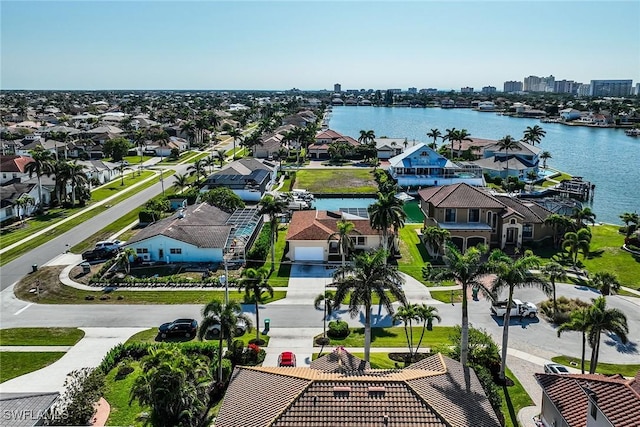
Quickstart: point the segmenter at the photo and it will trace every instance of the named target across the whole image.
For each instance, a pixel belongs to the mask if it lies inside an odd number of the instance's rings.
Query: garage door
[[[323,247],[297,247],[295,250],[295,261],[324,261],[324,251]]]

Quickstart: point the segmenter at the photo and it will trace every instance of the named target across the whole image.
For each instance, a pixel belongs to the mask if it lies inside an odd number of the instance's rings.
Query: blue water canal
[[[600,222],[620,224],[619,215],[624,212],[640,212],[640,139],[627,136],[619,129],[578,127],[552,123],[542,123],[536,119],[522,119],[466,109],[345,107],[333,107],[329,122],[330,128],[344,134],[357,138],[360,130],[374,130],[376,137],[407,138],[410,146],[415,142],[433,142],[425,135],[432,129],[439,129],[443,135],[448,128],[467,129],[472,137],[498,140],[509,134],[519,140],[528,126],[540,125],[547,133],[539,146],[544,151],[549,151],[553,157],[547,161],[549,167],[561,170],[575,176],[580,176],[596,185],[595,193],[592,203],[584,203],[592,208]]]

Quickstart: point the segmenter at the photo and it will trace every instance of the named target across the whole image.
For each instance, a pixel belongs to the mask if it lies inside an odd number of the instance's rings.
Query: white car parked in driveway
[[[111,240],[107,241],[100,241],[96,243],[95,248],[96,249],[118,250],[123,246],[126,242],[125,242],[118,240]]]

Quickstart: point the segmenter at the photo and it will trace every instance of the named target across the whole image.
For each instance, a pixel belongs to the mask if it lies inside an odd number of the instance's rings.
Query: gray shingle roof
[[[4,393],[0,394],[0,413],[2,413],[2,427],[24,427],[37,425],[40,420],[40,415],[44,414],[60,395],[56,392],[54,393]]]

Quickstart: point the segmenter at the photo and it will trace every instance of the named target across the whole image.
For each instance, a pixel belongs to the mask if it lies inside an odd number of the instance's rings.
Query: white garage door
[[[297,247],[295,250],[295,261],[324,261],[324,251],[323,247]]]

